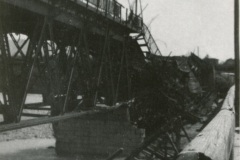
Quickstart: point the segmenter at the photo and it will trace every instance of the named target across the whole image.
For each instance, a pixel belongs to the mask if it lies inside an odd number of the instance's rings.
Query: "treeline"
[[[235,69],[235,63],[234,59],[229,59],[227,60],[223,63],[216,65],[216,70],[221,71],[227,72],[234,73]]]

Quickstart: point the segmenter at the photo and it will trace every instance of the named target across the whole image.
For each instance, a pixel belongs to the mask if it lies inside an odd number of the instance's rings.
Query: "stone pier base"
[[[144,136],[144,130],[138,129],[130,124],[129,117],[128,109],[126,107],[122,107],[114,111],[107,113],[99,113],[95,115],[87,115],[83,117],[75,119],[68,120],[63,122],[59,122],[55,127],[56,146],[56,150],[58,154],[63,155],[87,155],[106,156],[111,154],[120,148],[124,149],[122,156],[125,156],[131,153],[131,151],[137,147],[142,143]]]

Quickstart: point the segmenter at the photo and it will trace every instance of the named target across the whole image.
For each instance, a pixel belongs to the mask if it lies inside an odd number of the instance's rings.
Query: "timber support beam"
[[[70,119],[75,118],[77,118],[88,115],[93,115],[99,113],[110,112],[117,109],[123,105],[124,104],[119,104],[121,105],[118,105],[106,108],[107,109],[96,109],[87,111],[77,112],[67,113],[63,115],[47,117],[36,119],[24,120],[18,123],[14,123],[1,126],[0,127],[0,132],[2,132],[19,129],[33,126],[50,123],[53,123]]]
[[[234,138],[235,122],[235,117],[234,102],[235,96],[234,92],[236,87],[232,87],[229,91],[226,97],[222,107],[221,110],[211,122],[203,129],[203,131],[198,134],[195,139],[194,138],[179,155],[178,159],[176,160],[229,160],[233,147]]]

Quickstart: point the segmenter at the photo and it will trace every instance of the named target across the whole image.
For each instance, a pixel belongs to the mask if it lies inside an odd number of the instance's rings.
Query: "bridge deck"
[[[139,16],[135,16],[135,22],[133,23],[128,17],[128,10],[123,8],[122,5],[115,1],[109,0],[103,2],[109,5],[105,7],[99,6],[100,0],[65,0],[54,2],[56,1],[46,0],[0,0],[0,6],[1,10],[0,15],[3,22],[8,21],[16,21],[16,17],[18,21],[23,21],[20,23],[24,23],[25,21],[30,22],[33,15],[36,19],[37,16],[48,16],[54,20],[64,24],[64,25],[69,26],[80,29],[82,28],[86,19],[91,25],[91,31],[97,34],[104,35],[104,29],[106,29],[106,24],[109,24],[111,27],[111,33],[114,39],[123,41],[123,33],[137,33],[141,31],[142,20]],[[20,28],[25,28],[19,23],[14,25]],[[110,3],[113,6],[111,10]],[[18,14],[21,14],[21,17],[18,17]]]

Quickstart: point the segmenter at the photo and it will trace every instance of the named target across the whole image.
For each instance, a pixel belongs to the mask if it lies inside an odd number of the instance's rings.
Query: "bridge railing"
[[[142,29],[143,25],[143,20],[141,16],[136,14],[134,14],[132,10],[128,10],[128,8],[126,8],[116,0],[64,0],[60,1],[50,0],[39,0],[45,3],[52,4],[56,5],[54,6],[58,6],[61,8],[63,4],[65,8],[69,8],[67,7],[69,3],[69,2],[73,3],[82,7],[84,7],[104,16],[109,18],[124,25],[128,26],[128,27],[139,31]]]
[[[176,160],[229,160],[231,156],[233,148],[234,139],[235,121],[234,101],[235,97],[235,87],[232,87],[229,91],[225,99],[222,107],[221,110],[211,122],[190,142],[183,150],[179,155],[178,159]]]
[[[85,3],[87,7],[90,6],[95,7],[97,11],[102,12],[120,20],[123,20],[121,19],[125,17],[122,17],[122,11],[124,8],[122,5],[115,0],[72,0],[76,2],[76,3],[80,2]]]
[[[117,1],[115,0],[71,0],[78,4],[82,4],[83,3],[88,7],[90,6],[96,9],[96,13],[97,12],[104,14],[106,15],[104,16],[111,16],[114,20],[118,21],[123,24],[130,25],[130,27],[135,27],[133,28],[141,29],[143,24],[142,21],[143,21],[141,16],[139,15],[134,14],[132,13],[134,12],[130,11]]]
[[[147,44],[148,48],[150,52],[151,53],[155,55],[159,55],[161,56],[162,54],[159,48],[158,47],[157,43],[156,42],[151,33],[151,32],[147,26],[148,25],[143,24],[143,32],[144,36],[143,36]]]

